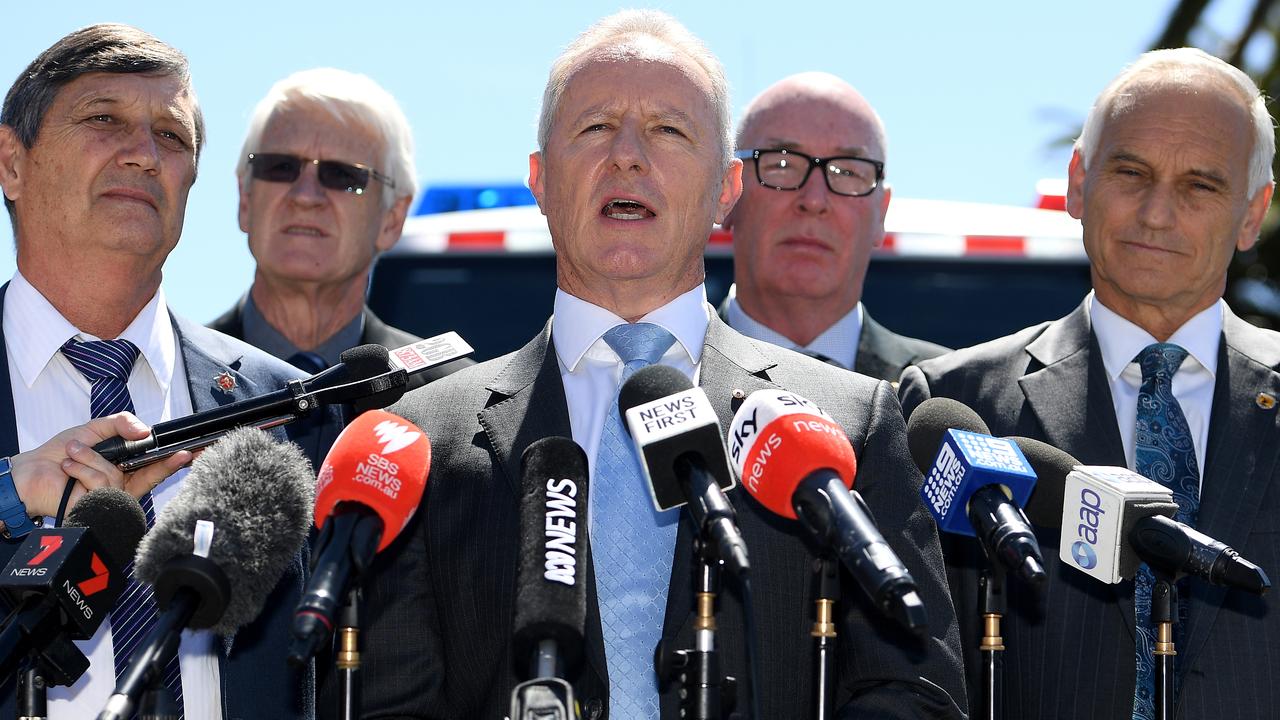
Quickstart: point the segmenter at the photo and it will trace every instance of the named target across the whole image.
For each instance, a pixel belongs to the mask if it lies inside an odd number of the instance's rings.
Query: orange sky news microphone
[[[359,412],[388,406],[402,397],[407,388],[408,376],[469,354],[474,350],[456,333],[450,332],[392,350],[375,344],[361,345],[343,352],[339,364],[308,378],[291,380],[284,388],[183,417],[154,424],[150,436],[130,442],[119,437],[110,438],[95,445],[93,449],[127,473],[168,457],[181,450],[195,450],[206,447],[237,427],[271,428],[292,422],[325,405],[350,404]],[[234,387],[235,380],[228,374],[224,379]]]
[[[333,631],[335,614],[376,554],[391,544],[414,515],[423,496],[430,463],[430,440],[416,425],[394,414],[381,410],[371,410],[360,415],[342,431],[327,455],[318,474],[314,520],[321,533],[314,544],[312,574],[294,615],[289,661],[302,665],[322,647]]]
[[[89,665],[83,654],[70,641],[92,638],[125,586],[125,568],[146,530],[145,518],[137,500],[121,489],[104,487],[86,493],[69,512],[63,527],[36,530],[27,535],[0,576],[0,590],[14,609],[8,624],[0,632],[0,676],[8,676],[22,659],[34,651],[45,662],[47,680],[53,685],[71,685]]]
[[[731,466],[750,495],[768,510],[792,520],[799,520],[817,544],[832,549],[880,611],[914,633],[927,631],[927,614],[910,572],[885,541],[860,495],[852,489],[858,463],[844,429],[810,400],[783,390],[758,390],[747,397],[733,418],[727,440]]]

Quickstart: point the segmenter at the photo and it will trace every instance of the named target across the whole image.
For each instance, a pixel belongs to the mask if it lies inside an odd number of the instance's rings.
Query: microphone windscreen
[[[793,520],[797,518],[792,499],[797,486],[814,472],[825,469],[834,470],[847,487],[852,488],[856,469],[856,456],[842,427],[813,403],[793,393],[780,390],[759,390],[748,396],[734,416],[727,440],[730,463],[739,479],[752,497],[774,513]]]
[[[1048,528],[1057,528],[1061,526],[1066,478],[1073,467],[1082,464],[1069,454],[1047,443],[1035,439],[1022,437],[1009,437],[1019,448],[1037,476],[1036,488],[1023,508],[1029,520],[1036,525]]]
[[[430,461],[430,443],[426,435],[414,424],[394,414],[381,410],[372,410],[359,416],[341,432],[326,457],[318,474],[314,520],[317,527],[322,528],[339,503],[356,502],[374,511],[383,520],[383,530],[378,550],[382,551],[394,540],[416,512],[424,492]]]
[[[922,473],[927,475],[937,455],[947,430],[956,429],[986,435],[990,434],[986,424],[977,413],[966,405],[951,398],[933,397],[922,402],[912,413],[907,423],[908,445],[913,460]]]
[[[664,365],[650,365],[640,369],[623,384],[619,392],[618,401],[620,413],[623,417],[631,408],[657,400],[692,388],[693,384],[684,373],[672,367]],[[631,429],[627,423],[623,423],[629,433]]]
[[[345,374],[349,381],[371,378],[393,372],[397,369],[391,362],[388,348],[377,344],[365,344],[346,350],[340,356],[340,360],[347,369]],[[407,377],[396,375],[384,379],[383,386],[371,395],[355,399],[351,402],[358,414],[369,410],[385,408],[399,400],[407,390]]]
[[[264,602],[301,547],[309,529],[314,485],[309,462],[298,445],[278,442],[257,428],[237,428],[201,453],[184,479],[177,495],[169,503],[140,544],[134,572],[141,579],[154,585],[168,559],[193,554],[196,522],[203,519],[215,524],[209,558],[225,573],[230,585],[230,601],[220,620],[210,628],[218,634],[229,635],[258,616]]]
[[[68,527],[84,527],[92,530],[103,551],[118,568],[124,567],[133,557],[140,542],[147,530],[145,515],[137,499],[122,489],[107,486],[94,489],[86,493],[67,514],[64,525]]]
[[[569,666],[575,665],[581,655],[586,614],[588,469],[586,454],[574,441],[563,437],[546,437],[531,444],[522,456],[520,512],[520,545],[514,628],[515,658],[519,672],[526,672],[538,641],[553,639]]]

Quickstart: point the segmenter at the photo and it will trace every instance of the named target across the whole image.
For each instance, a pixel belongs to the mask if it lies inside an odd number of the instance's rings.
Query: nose
[[[830,194],[824,175],[825,169],[821,167],[813,167],[805,183],[795,191],[795,208],[802,213],[824,214],[829,209],[831,200]]]
[[[159,173],[160,155],[160,150],[157,144],[153,129],[148,125],[136,125],[121,135],[123,139],[122,144],[117,156],[119,164],[124,167],[131,167],[139,169],[149,174],[155,174]]]
[[[1176,214],[1176,189],[1169,183],[1154,183],[1145,192],[1137,214],[1139,222],[1146,227],[1153,229],[1167,229],[1174,226]]]
[[[318,178],[318,168],[313,162],[307,162],[302,165],[299,177],[289,186],[288,198],[296,204],[309,207],[322,204],[328,199],[324,188],[320,184]]]
[[[647,158],[642,135],[642,129],[634,123],[625,122],[614,130],[610,139],[610,160],[617,169],[625,171],[635,170],[642,173],[647,171]]]

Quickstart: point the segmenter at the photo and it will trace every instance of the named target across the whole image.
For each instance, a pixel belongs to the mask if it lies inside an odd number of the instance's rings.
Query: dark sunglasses
[[[318,182],[324,188],[362,195],[371,177],[392,188],[396,185],[390,177],[363,165],[330,160],[316,160],[288,154],[272,153],[250,153],[247,158],[253,179],[290,184],[297,180],[306,164],[316,165]]]

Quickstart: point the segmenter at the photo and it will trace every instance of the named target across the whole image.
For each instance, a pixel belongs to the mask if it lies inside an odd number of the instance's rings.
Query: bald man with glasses
[[[871,251],[884,241],[884,220],[891,194],[884,182],[886,143],[882,122],[867,101],[845,81],[826,73],[803,73],[778,81],[752,101],[739,124],[736,156],[744,161],[744,192],[722,226],[734,235],[735,283],[720,310],[722,319],[743,334],[798,351],[875,378],[896,382],[904,367],[947,351],[940,345],[895,334],[869,317],[860,300]]]

